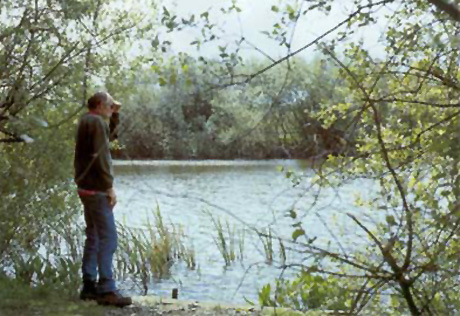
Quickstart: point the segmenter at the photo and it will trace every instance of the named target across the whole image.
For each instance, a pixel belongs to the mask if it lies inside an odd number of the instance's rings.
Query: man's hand
[[[114,101],[114,103],[112,105],[112,109],[113,113],[117,113],[119,112],[121,107],[121,103],[117,102],[119,101]]]
[[[107,197],[109,201],[109,203],[113,208],[117,202],[117,198],[115,192],[113,188],[107,190]]]

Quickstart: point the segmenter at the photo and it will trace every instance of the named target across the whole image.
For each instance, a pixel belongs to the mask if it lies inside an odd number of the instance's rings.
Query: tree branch
[[[264,73],[278,65],[288,60],[297,55],[308,48],[318,43],[324,38],[352,20],[352,19],[360,14],[363,10],[372,8],[373,7],[381,5],[385,5],[394,2],[394,0],[383,0],[378,2],[358,7],[356,11],[351,14],[345,19],[309,43],[305,45],[297,50],[279,59],[270,65],[256,72],[249,76],[246,80],[239,82],[233,82],[215,87],[212,89],[224,89],[233,86],[246,84],[256,77]]]
[[[431,4],[435,5],[438,9],[444,13],[448,14],[451,18],[457,22],[460,22],[460,10],[458,6],[453,3],[451,3],[446,0],[428,0]]]

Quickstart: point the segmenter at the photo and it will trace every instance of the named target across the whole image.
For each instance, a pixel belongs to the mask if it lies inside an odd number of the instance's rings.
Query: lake
[[[258,302],[257,290],[267,283],[272,283],[281,273],[278,240],[273,242],[275,252],[273,265],[265,264],[265,254],[262,241],[248,228],[252,227],[262,230],[270,228],[274,235],[292,241],[293,225],[300,217],[308,238],[316,238],[315,245],[325,245],[330,240],[334,241],[331,231],[339,235],[347,250],[361,246],[363,242],[356,225],[345,215],[348,211],[361,217],[363,211],[353,205],[357,193],[368,196],[375,191],[375,185],[367,180],[355,180],[339,190],[323,190],[317,199],[317,192],[308,189],[313,172],[306,161],[295,160],[233,161],[208,161],[114,161],[118,202],[116,209],[116,219],[134,227],[142,227],[148,219],[153,222],[152,212],[158,205],[165,220],[182,226],[187,236],[187,242],[194,246],[198,268],[193,271],[187,269],[184,263],[173,264],[171,279],[154,281],[149,287],[149,293],[169,297],[173,288],[179,288],[179,298],[206,301],[220,301],[232,303],[244,303],[246,298]],[[227,222],[238,231],[246,229],[244,245],[244,259],[227,267],[214,241],[217,233],[207,211],[215,217]],[[296,251],[287,251],[287,263],[300,263],[304,258]],[[288,170],[305,178],[299,185],[294,185],[292,177],[285,177]],[[294,208],[299,216],[295,221],[289,214]],[[296,271],[285,271],[284,276],[292,277]]]

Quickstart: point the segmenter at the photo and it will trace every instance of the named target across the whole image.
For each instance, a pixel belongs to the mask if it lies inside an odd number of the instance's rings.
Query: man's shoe
[[[109,305],[119,307],[124,307],[132,304],[132,300],[131,297],[125,297],[120,294],[116,291],[105,293],[98,295],[97,299],[97,303],[100,305]]]
[[[96,282],[92,281],[84,281],[82,290],[80,293],[80,299],[83,300],[96,300],[98,296],[97,294],[96,287]]]

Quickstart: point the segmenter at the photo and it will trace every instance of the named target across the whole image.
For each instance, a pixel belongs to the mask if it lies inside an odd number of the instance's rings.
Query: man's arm
[[[113,176],[111,170],[111,161],[110,152],[108,146],[108,142],[107,127],[105,122],[101,119],[95,122],[94,127],[93,143],[94,165],[94,169],[97,170],[101,180],[103,190],[107,190],[112,189],[113,183]]]
[[[120,121],[119,114],[118,112],[113,112],[111,118],[110,116],[110,121],[109,125],[110,133],[109,141],[113,141],[117,139],[118,139],[118,126]]]

